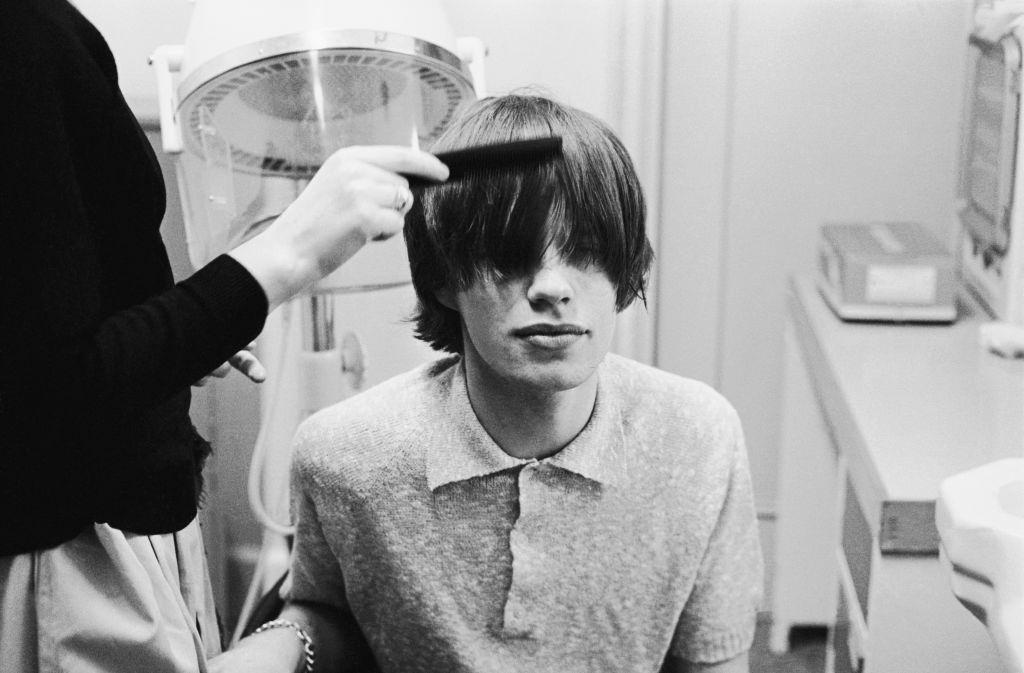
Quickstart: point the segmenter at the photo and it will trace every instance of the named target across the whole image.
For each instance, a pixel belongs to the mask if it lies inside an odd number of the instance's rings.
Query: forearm
[[[377,670],[373,657],[359,627],[351,613],[347,611],[341,611],[323,604],[303,602],[289,604],[282,613],[281,618],[295,621],[307,629],[315,647],[316,672],[366,673]]]
[[[270,229],[231,250],[228,254],[241,264],[258,282],[266,295],[270,311],[328,273],[355,254],[367,241],[361,230],[354,228],[337,244],[329,254],[312,249],[304,249],[310,246],[295,238],[285,222],[276,223]],[[293,219],[300,216],[287,212],[280,217]]]

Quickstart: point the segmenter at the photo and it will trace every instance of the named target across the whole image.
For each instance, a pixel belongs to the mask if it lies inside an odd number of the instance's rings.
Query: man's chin
[[[595,374],[596,366],[567,365],[563,363],[557,366],[548,366],[533,368],[522,376],[518,377],[518,382],[525,387],[540,393],[554,393],[570,391],[580,387],[589,382]]]

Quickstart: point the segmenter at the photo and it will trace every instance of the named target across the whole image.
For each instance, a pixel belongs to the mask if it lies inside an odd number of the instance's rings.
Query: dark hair
[[[477,101],[447,129],[430,150],[436,152],[505,141],[554,136],[562,137],[562,154],[528,164],[476,171],[458,180],[424,190],[407,218],[404,232],[418,304],[415,316],[416,336],[440,350],[461,354],[463,347],[460,315],[437,300],[436,292],[466,290],[475,280],[489,275],[499,278],[529,273],[539,267],[546,249],[553,245],[567,262],[583,266],[592,264],[606,272],[616,289],[616,309],[622,311],[638,297],[643,302],[653,253],[645,231],[646,212],[642,191],[628,152],[608,126],[590,114],[539,96],[514,94]]]

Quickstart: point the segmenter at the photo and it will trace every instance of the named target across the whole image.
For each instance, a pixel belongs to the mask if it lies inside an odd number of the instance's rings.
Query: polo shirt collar
[[[624,446],[620,411],[612,387],[608,385],[604,361],[598,368],[597,396],[594,411],[580,434],[558,453],[541,460],[516,458],[504,452],[494,441],[479,422],[469,401],[463,363],[460,359],[452,368],[447,394],[442,397],[442,418],[446,419],[443,429],[432,438],[426,452],[428,486],[432,491],[445,484],[463,481],[532,463],[545,464],[575,473],[583,477],[603,484],[614,485],[620,482],[625,466]]]

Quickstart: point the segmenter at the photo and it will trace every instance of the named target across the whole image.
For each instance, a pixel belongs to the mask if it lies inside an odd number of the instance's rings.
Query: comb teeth
[[[448,182],[460,179],[472,171],[491,168],[501,168],[541,160],[555,156],[561,152],[562,142],[561,137],[555,136],[468,147],[446,152],[437,153],[436,157],[449,168]],[[444,183],[429,180],[416,176],[406,176],[412,189],[416,189]]]

